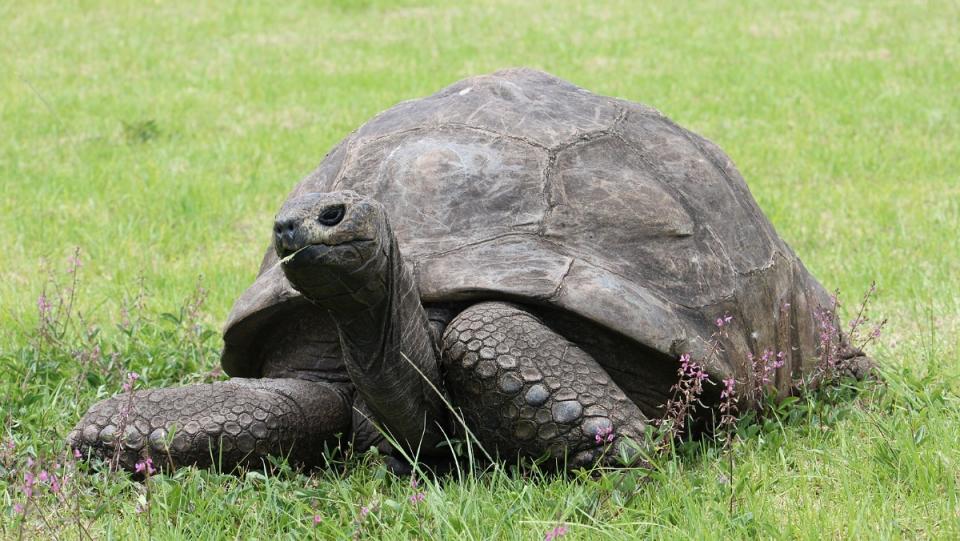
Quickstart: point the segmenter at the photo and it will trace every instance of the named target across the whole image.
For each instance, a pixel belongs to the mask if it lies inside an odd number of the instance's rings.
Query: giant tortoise
[[[828,305],[829,296],[767,221],[731,160],[713,143],[679,126],[651,107],[595,94],[543,72],[515,68],[460,81],[428,97],[401,103],[370,120],[331,150],[317,168],[295,187],[275,218],[272,240],[255,281],[237,300],[225,326],[222,365],[233,380],[140,392],[96,403],[69,436],[73,446],[108,457],[119,442],[121,464],[128,468],[147,455],[164,464],[251,464],[268,455],[285,455],[302,464],[319,463],[324,447],[351,441],[360,448],[383,444],[380,433],[427,456],[455,431],[461,418],[484,446],[505,455],[564,457],[573,467],[596,461],[612,432],[618,443],[640,437],[646,423],[662,415],[683,353],[704,361],[711,380],[751,378],[748,354],[769,347],[786,354],[773,384],[783,390],[813,367],[819,351],[815,307]],[[717,317],[732,315],[719,355],[706,355]],[[702,403],[715,406],[718,388],[708,385]]]

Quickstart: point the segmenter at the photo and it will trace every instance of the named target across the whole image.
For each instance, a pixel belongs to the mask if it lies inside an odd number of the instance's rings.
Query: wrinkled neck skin
[[[426,313],[420,302],[419,292],[410,269],[402,260],[397,244],[388,225],[384,224],[381,233],[382,244],[376,254],[339,282],[345,286],[350,282],[358,284],[351,293],[320,297],[312,296],[310,290],[300,290],[307,298],[330,313],[337,326],[345,367],[358,392],[383,426],[399,441],[411,449],[421,448],[426,453],[443,439],[441,427],[446,417],[443,401],[433,387],[442,389],[438,369],[438,357],[431,335]]]

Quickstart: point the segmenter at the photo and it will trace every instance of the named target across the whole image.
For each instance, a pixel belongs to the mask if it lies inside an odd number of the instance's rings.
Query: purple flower
[[[79,248],[76,248],[73,255],[68,262],[68,273],[73,274],[82,266],[82,262],[80,256],[80,252]]]
[[[722,328],[732,322],[733,317],[728,314],[723,314],[725,316],[719,317],[715,320],[715,324],[717,328]]]
[[[13,509],[14,513],[19,514],[23,514],[24,512],[24,507],[21,503],[17,503],[13,505]]]
[[[411,504],[415,505],[425,500],[425,495],[423,491],[418,491],[409,497]],[[410,483],[410,487],[415,490],[417,490],[419,486],[419,483],[416,476],[411,476]]]
[[[35,477],[33,473],[28,471],[24,473],[24,483],[22,487],[22,491],[28,498],[32,496],[32,488],[35,482]]]
[[[78,459],[82,458],[82,454],[79,449],[74,448],[76,449],[73,450],[73,454],[76,459]]]
[[[703,382],[708,379],[708,375],[701,364],[691,359],[690,353],[683,353],[679,359],[679,367],[677,371],[678,380],[670,389],[672,396],[665,405],[666,411],[663,418],[657,422],[662,426],[666,426],[670,435],[664,437],[663,442],[675,437],[683,431],[688,416],[698,402],[703,390]],[[714,353],[712,353],[707,356],[708,360]],[[716,338],[721,333],[714,333]]]
[[[148,457],[144,460],[136,463],[135,468],[135,473],[146,473],[146,475],[153,475],[156,471],[153,464],[152,458]]]
[[[315,527],[319,525],[322,521],[323,520],[321,515],[317,514],[313,516],[313,524]]]
[[[545,533],[544,541],[553,541],[566,534],[567,532],[567,528],[565,524],[560,524],[549,531]]]
[[[140,377],[138,373],[130,371],[127,375],[127,381],[122,386],[124,392],[128,392],[132,391],[135,383]]]
[[[723,380],[724,388],[721,392],[720,397],[722,399],[724,399],[732,397],[734,393],[735,379],[732,377]]]
[[[49,301],[44,293],[41,293],[38,298],[37,303],[38,311],[42,318],[45,318],[49,313],[52,307]]]
[[[614,438],[614,431],[612,427],[603,427],[598,429],[595,435],[595,440],[597,444],[609,443],[613,442]]]

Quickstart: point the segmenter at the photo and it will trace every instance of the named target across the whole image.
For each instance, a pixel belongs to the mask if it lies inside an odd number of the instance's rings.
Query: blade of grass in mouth
[[[313,245],[307,245],[286,256],[280,259],[280,263],[284,264],[288,262],[299,253]]]

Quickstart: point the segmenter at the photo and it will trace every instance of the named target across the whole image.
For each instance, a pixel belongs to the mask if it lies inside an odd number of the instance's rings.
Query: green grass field
[[[567,539],[630,538],[960,538],[960,240],[960,5],[956,1],[744,2],[524,2],[451,3],[332,1],[299,3],[3,2],[0,11],[0,440],[15,447],[0,449],[0,538],[304,538],[540,539],[563,523]],[[520,65],[541,68],[599,93],[645,102],[722,146],[738,165],[761,207],[808,267],[829,288],[840,288],[850,308],[874,279],[880,288],[872,312],[890,322],[872,352],[887,374],[885,384],[808,397],[759,425],[742,424],[733,450],[735,502],[730,512],[727,458],[715,443],[690,444],[639,486],[633,473],[576,478],[510,475],[501,471],[423,482],[424,502],[411,505],[409,480],[394,478],[372,456],[354,460],[338,471],[234,476],[190,469],[151,479],[148,510],[144,488],[124,474],[71,475],[60,496],[38,487],[22,515],[24,462],[29,458],[50,469],[68,431],[92,402],[118,392],[126,370],[138,371],[147,387],[215,379],[220,329],[233,300],[252,280],[268,241],[272,217],[288,191],[338,140],[376,113],[402,100],[426,95],[462,77]],[[39,323],[37,299],[69,287],[68,260],[77,246],[82,257],[74,314],[62,336]],[[186,309],[199,278],[208,295],[199,310]]]

